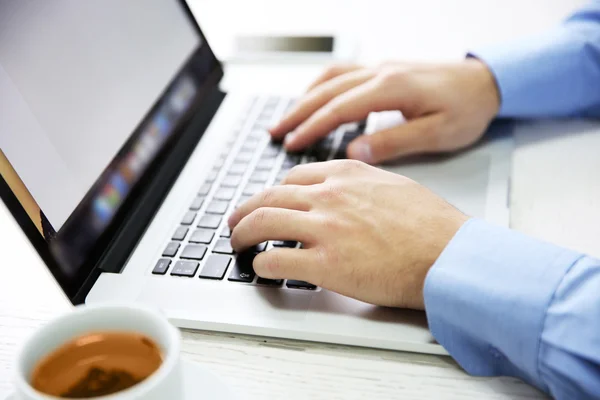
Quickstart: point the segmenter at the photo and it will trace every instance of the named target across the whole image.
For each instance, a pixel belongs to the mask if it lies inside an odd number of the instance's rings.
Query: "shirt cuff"
[[[504,375],[517,376],[540,387],[545,387],[539,376],[538,365],[539,342],[547,309],[562,278],[577,259],[582,256],[578,253],[545,243],[507,229],[491,225],[481,220],[472,219],[463,225],[442,253],[427,275],[424,288],[425,306],[430,330],[436,339],[467,372],[476,375]]]
[[[476,49],[468,54],[485,63],[495,77],[500,94],[501,102],[498,117],[521,118],[569,117],[585,114],[598,105],[598,96],[595,88],[591,89],[600,79],[600,74],[593,54],[599,45],[589,45],[600,36],[589,25],[572,23],[563,25],[550,32],[483,49]]]

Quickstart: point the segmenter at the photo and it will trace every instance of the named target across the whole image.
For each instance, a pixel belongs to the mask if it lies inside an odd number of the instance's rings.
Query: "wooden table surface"
[[[352,399],[356,398],[401,399],[520,399],[545,398],[539,391],[515,379],[507,378],[477,378],[468,376],[448,357],[425,355],[237,335],[188,331],[184,332],[183,358],[206,364],[247,399]],[[600,158],[597,151],[600,147],[600,124],[580,121],[521,123],[516,132],[517,148],[513,157],[513,175],[511,205],[511,225],[529,234],[596,255],[600,255]],[[19,345],[38,327],[57,315],[69,311],[70,305],[4,206],[0,202],[0,400],[11,390],[12,362]],[[429,17],[425,26],[460,29],[461,21],[483,19],[493,14],[496,6],[499,15],[510,15],[513,26],[507,33],[500,32],[503,25],[495,20],[488,22],[497,33],[482,35],[488,40],[529,32],[553,24],[580,2],[567,0],[541,1],[487,1],[462,0],[452,2],[456,22],[443,13],[428,13],[436,4],[447,13],[449,8],[440,1],[352,1],[345,3],[334,1],[319,2],[321,12],[333,16],[342,4],[351,4],[356,12],[373,12],[364,24],[361,47],[369,47],[361,59],[371,61],[382,57],[368,42],[370,26],[379,34],[384,34],[381,25],[368,22],[376,20],[375,13],[390,21],[390,13],[384,10],[392,6],[404,22],[412,14]],[[447,54],[441,48],[459,50],[472,43],[465,39],[469,29],[481,29],[477,23],[472,23],[459,32],[453,31],[448,46],[438,43],[439,52],[432,48],[426,50],[406,41],[398,47],[417,58],[444,58]],[[203,26],[216,26],[221,17],[223,30],[239,22],[218,12],[232,5],[243,5],[234,1],[198,0],[192,5]],[[261,67],[253,66],[237,72],[238,76],[247,81],[248,76],[269,79],[258,85],[263,88],[282,88],[274,76]],[[515,9],[530,14],[537,6],[545,10],[531,23]],[[257,11],[271,5],[277,10],[277,1],[255,1]],[[320,14],[316,27],[329,21]],[[306,72],[306,80],[315,74],[313,70]],[[310,8],[314,0],[301,3]],[[217,28],[210,33],[215,37]]]

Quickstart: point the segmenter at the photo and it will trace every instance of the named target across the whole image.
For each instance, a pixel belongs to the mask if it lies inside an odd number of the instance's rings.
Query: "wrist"
[[[482,110],[491,120],[498,115],[501,104],[501,97],[499,87],[496,79],[494,75],[487,65],[482,61],[476,58],[466,58],[463,64],[470,77],[473,87],[473,91]]]
[[[434,242],[429,247],[426,258],[422,264],[422,268],[418,269],[415,287],[417,291],[415,298],[417,302],[414,309],[425,310],[424,288],[426,279],[429,272],[438,259],[454,238],[458,232],[471,218],[457,210],[452,210],[456,212],[449,213],[442,219],[440,224],[433,230],[437,232]]]

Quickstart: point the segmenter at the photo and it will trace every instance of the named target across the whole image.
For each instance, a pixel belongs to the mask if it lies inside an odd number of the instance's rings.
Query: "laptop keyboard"
[[[237,255],[232,248],[230,241],[231,232],[227,224],[227,217],[236,207],[267,187],[280,184],[291,168],[300,164],[346,158],[346,150],[349,143],[364,132],[366,122],[343,125],[316,144],[302,153],[287,153],[280,144],[271,141],[267,129],[293,105],[293,100],[278,97],[254,98],[248,108],[247,117],[241,120],[236,128],[237,134],[227,144],[226,148],[218,158],[204,182],[200,183],[197,194],[187,210],[182,210],[181,219],[172,228],[172,233],[152,271],[153,275],[218,280],[234,284],[248,284],[297,290],[314,290],[318,288],[308,282],[293,280],[274,280],[257,277],[251,264],[257,254],[275,247],[295,248],[301,246],[297,241],[272,241],[262,243]]]

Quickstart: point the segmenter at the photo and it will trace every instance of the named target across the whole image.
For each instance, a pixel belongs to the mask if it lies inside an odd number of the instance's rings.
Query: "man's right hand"
[[[398,110],[403,113],[408,122],[399,126],[355,139],[348,148],[348,157],[374,164],[413,154],[449,152],[470,146],[481,137],[499,110],[499,93],[494,77],[485,64],[475,59],[467,59],[461,62],[437,65],[392,63],[376,68],[366,68],[354,65],[339,66],[331,68],[315,81],[289,114],[285,116],[279,124],[271,129],[271,136],[278,141],[284,138],[284,146],[290,151],[299,151],[315,142],[343,123],[361,120],[367,117],[370,112]]]

